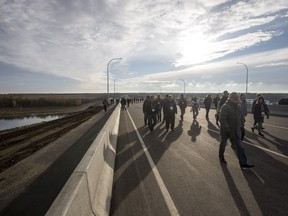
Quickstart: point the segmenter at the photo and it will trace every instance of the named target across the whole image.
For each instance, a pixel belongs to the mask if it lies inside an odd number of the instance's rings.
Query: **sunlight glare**
[[[195,34],[185,37],[181,38],[178,43],[180,57],[176,62],[175,66],[187,65],[191,64],[195,64],[199,63],[204,62],[210,59],[212,51],[213,51],[213,43],[212,43],[201,34]]]

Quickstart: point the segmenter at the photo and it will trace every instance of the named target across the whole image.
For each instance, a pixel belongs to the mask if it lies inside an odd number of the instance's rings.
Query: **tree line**
[[[38,107],[67,106],[78,106],[85,103],[90,102],[93,100],[91,99],[71,98],[56,98],[58,97],[52,98],[32,98],[18,97],[6,96],[0,98],[0,107],[4,108],[31,107]]]

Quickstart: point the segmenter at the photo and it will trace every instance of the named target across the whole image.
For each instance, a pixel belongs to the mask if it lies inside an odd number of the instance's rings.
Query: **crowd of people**
[[[247,163],[247,158],[244,149],[243,142],[245,135],[245,119],[247,115],[247,103],[245,94],[239,94],[235,92],[228,93],[228,91],[224,91],[221,98],[218,93],[215,98],[212,98],[212,94],[208,94],[204,99],[203,104],[206,111],[205,117],[209,122],[209,112],[213,103],[216,110],[215,118],[216,124],[220,129],[219,161],[227,165],[224,155],[225,149],[229,139],[232,145],[231,147],[236,150],[239,162],[241,168],[250,168],[255,166]],[[177,102],[171,94],[167,94],[163,99],[158,95],[147,96],[143,103],[144,124],[149,127],[149,129],[152,133],[156,124],[161,123],[165,124],[166,131],[174,131],[175,123],[175,116],[177,113],[177,105],[179,106],[180,112],[180,121],[184,121],[185,112],[188,104],[184,95],[181,95]],[[257,93],[255,100],[253,101],[251,113],[253,114],[254,119],[254,123],[251,128],[252,132],[256,130],[260,136],[264,136],[262,132],[263,128],[264,117],[269,118],[269,110],[262,95]],[[199,114],[200,106],[199,98],[193,97],[191,100],[191,107],[190,111],[193,115],[193,120],[194,122]],[[126,105],[128,108],[131,101],[124,98],[120,100],[122,110],[126,110]],[[106,103],[103,102],[104,108]]]

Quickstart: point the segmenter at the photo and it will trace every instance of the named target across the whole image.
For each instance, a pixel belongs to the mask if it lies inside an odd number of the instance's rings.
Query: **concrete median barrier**
[[[46,214],[47,216],[64,215],[73,215],[78,216],[85,215],[109,215],[113,181],[114,165],[116,154],[116,149],[119,126],[120,114],[120,106],[118,105],[113,113],[90,147],[81,161],[70,177]]]
[[[268,110],[269,108],[270,114],[271,116],[288,117],[288,106],[286,105],[268,105]],[[247,108],[249,114],[250,112],[251,114],[252,104],[247,104]],[[201,104],[201,108],[205,109],[205,108],[203,104]],[[215,106],[213,105],[210,107],[213,109],[215,109]]]

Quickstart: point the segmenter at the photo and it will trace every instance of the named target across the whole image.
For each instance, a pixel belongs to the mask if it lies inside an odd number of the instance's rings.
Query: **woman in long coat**
[[[261,131],[262,125],[264,122],[264,116],[266,115],[268,119],[269,117],[269,111],[267,106],[264,101],[264,99],[262,96],[258,97],[256,103],[254,107],[254,118],[256,125],[251,128],[253,133],[254,133],[254,129],[258,129],[258,133],[260,136],[264,136],[264,135]]]
[[[211,107],[212,101],[212,99],[211,94],[208,94],[205,98],[203,104],[204,102],[204,104],[206,111],[206,119],[209,120],[209,112]]]

